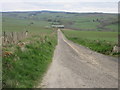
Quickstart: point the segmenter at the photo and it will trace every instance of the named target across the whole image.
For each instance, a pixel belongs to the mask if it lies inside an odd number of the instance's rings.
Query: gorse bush
[[[46,71],[49,64],[52,60],[53,54],[55,47],[57,39],[56,40],[56,35],[52,35],[54,36],[47,36],[44,38],[44,42],[41,42],[40,39],[34,41],[34,39],[32,39],[32,43],[27,44],[24,51],[22,51],[20,47],[16,46],[16,50],[13,54],[9,56],[3,57],[3,87],[6,88],[31,88],[35,86],[39,79],[40,81],[42,77],[45,71]]]

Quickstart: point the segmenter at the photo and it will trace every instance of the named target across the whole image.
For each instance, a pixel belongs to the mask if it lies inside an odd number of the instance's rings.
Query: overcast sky
[[[0,2],[1,6],[0,4],[0,10],[3,11],[36,11],[45,10],[58,11],[62,11],[77,12],[98,12],[113,13],[117,13],[118,11],[118,4],[119,0],[1,0]]]

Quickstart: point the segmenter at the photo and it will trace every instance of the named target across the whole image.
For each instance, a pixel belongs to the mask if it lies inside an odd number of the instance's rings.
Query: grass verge
[[[116,45],[117,41],[116,43],[117,39],[117,35],[116,37],[114,32],[113,31],[113,35],[112,32],[104,33],[106,32],[97,32],[93,31],[95,32],[91,32],[87,31],[89,32],[78,31],[68,30],[64,30],[63,32],[68,39],[74,42],[87,47],[90,48],[90,49],[103,54],[108,55],[112,55],[117,56],[119,54],[120,54],[120,53],[115,53],[113,51],[113,47]],[[112,37],[110,36],[114,36],[114,38],[110,39]]]
[[[3,63],[2,61],[3,67],[3,88],[32,88],[37,84],[38,80],[42,79],[43,74],[44,74],[48,67],[48,66],[52,60],[54,50],[57,42],[56,35],[56,34],[52,35],[48,35],[38,36],[39,35],[34,36],[28,40],[25,40],[29,42],[29,43],[25,45],[24,46],[24,49],[22,49],[23,47],[17,46],[14,45],[14,49],[15,49],[13,53],[3,56]],[[10,47],[4,48],[2,52],[7,51],[11,50],[10,49],[8,49],[13,47],[11,44]]]

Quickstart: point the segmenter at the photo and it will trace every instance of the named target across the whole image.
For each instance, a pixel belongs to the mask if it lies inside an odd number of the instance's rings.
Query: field
[[[71,36],[71,38],[79,38],[83,39],[96,40],[103,40],[108,41],[112,43],[117,43],[118,39],[117,36],[118,38],[118,32],[108,32],[94,31],[83,31],[69,30],[63,30],[66,35],[67,33],[67,36]]]
[[[33,33],[37,32],[35,33],[40,32],[51,32],[51,29],[44,28],[46,27],[44,26],[48,24],[47,23],[43,21],[38,21],[34,20],[36,21],[29,19],[22,19],[10,17],[8,16],[9,17],[5,16],[7,17],[3,16],[3,23],[2,27],[3,25],[2,31],[11,32],[20,32],[18,31],[22,32],[20,31],[26,31],[27,30],[29,32],[33,32],[31,33],[35,32]]]
[[[108,55],[113,55],[116,54],[112,52],[114,46],[117,45],[118,45],[118,33],[116,32],[108,32],[92,31],[83,31],[67,30],[63,30],[63,32],[68,39],[73,41],[74,42],[87,47],[91,49],[100,53],[102,53]]]
[[[17,31],[26,30],[35,32],[36,31],[40,31],[40,29],[45,29],[46,32],[46,28],[50,28],[52,24],[61,24],[65,25],[65,28],[69,29],[89,31],[89,30],[96,31],[117,31],[118,29],[118,18],[117,14],[113,14],[95,13],[77,13],[59,12],[42,11],[38,12],[19,12],[3,13],[3,31]],[[19,28],[20,27],[22,28]]]

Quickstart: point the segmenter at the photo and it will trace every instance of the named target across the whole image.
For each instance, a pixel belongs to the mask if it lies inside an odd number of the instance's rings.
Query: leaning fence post
[[[4,42],[4,44],[6,40],[5,39],[5,30],[3,33]]]

